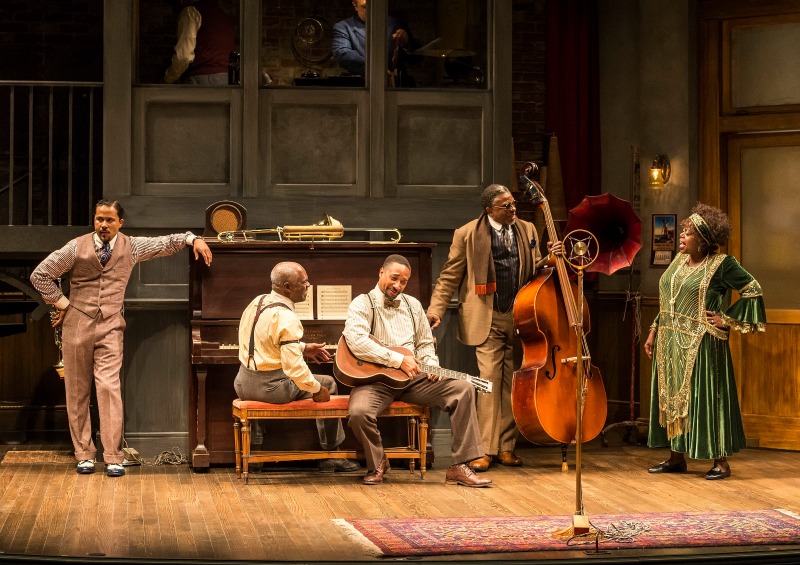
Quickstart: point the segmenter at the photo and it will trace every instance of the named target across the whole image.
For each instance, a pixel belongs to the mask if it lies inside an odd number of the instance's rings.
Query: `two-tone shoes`
[[[79,474],[91,474],[95,472],[95,462],[92,460],[82,460],[76,464],[76,472]]]
[[[110,477],[119,477],[125,475],[125,468],[120,464],[106,464],[106,475]]]
[[[727,478],[731,475],[731,471],[729,466],[726,470],[722,470],[720,467],[716,466],[711,469],[705,474],[705,479],[710,480],[719,480]]]

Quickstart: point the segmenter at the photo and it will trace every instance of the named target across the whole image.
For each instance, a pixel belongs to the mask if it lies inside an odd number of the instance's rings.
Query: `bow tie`
[[[400,300],[392,300],[388,298],[384,298],[384,307],[389,308],[398,308],[400,304]]]

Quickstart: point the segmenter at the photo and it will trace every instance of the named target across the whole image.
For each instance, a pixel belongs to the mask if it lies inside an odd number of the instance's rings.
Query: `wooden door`
[[[731,344],[746,435],[762,448],[800,449],[800,347],[800,297],[797,280],[800,269],[798,246],[800,239],[800,201],[797,197],[797,187],[800,183],[800,133],[753,133],[730,135],[728,139],[728,195],[729,211],[734,227],[728,251],[739,259],[743,266],[757,278],[763,289],[768,321],[766,334],[744,335],[733,332]]]
[[[800,341],[800,295],[797,291],[800,260],[795,246],[800,239],[800,209],[796,188],[800,183],[800,77],[784,69],[796,67],[796,45],[800,44],[800,0],[781,2],[754,2],[747,0],[698,2],[699,138],[699,200],[718,206],[730,214],[734,229],[727,251],[739,259],[743,266],[757,278],[762,287],[767,310],[767,334],[732,335],[731,346],[746,434],[749,444],[765,447],[800,450],[800,354],[797,346]]]

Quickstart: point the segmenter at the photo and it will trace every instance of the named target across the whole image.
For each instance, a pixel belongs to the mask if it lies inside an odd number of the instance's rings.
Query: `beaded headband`
[[[715,242],[708,225],[700,215],[696,213],[692,213],[689,218],[699,234],[706,243],[713,248],[717,245]]]

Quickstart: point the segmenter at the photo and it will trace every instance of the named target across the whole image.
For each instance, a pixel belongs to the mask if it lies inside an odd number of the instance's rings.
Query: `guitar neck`
[[[448,378],[470,381],[473,377],[471,375],[448,369],[438,366],[421,363],[419,365],[423,372],[437,376]]]
[[[425,373],[440,377],[467,381],[474,386],[481,392],[492,392],[492,384],[490,381],[464,373],[444,368],[437,366],[420,363],[420,368]]]

